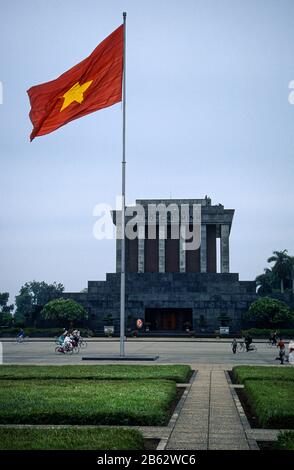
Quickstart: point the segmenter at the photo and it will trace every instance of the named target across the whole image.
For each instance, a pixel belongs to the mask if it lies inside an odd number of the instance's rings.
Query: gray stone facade
[[[160,318],[166,317],[163,330],[170,331],[184,332],[187,315],[192,329],[197,333],[212,333],[220,327],[219,315],[226,314],[231,320],[229,324],[231,331],[240,331],[242,314],[248,310],[250,304],[257,298],[255,281],[239,281],[239,274],[230,273],[229,250],[229,236],[234,213],[234,209],[225,209],[221,204],[212,206],[208,197],[204,199],[176,200],[168,201],[177,204],[201,204],[201,244],[193,255],[183,250],[182,239],[169,241],[163,238],[160,226],[158,232],[158,239],[151,245],[146,244],[145,233],[146,223],[141,226],[138,241],[128,248],[126,262],[126,292],[125,307],[126,327],[135,328],[135,320],[141,318],[144,322],[150,310],[157,311]],[[107,273],[105,281],[88,281],[88,292],[78,293],[64,293],[64,297],[73,299],[84,305],[89,312],[90,326],[96,333],[104,334],[104,317],[110,314],[114,320],[115,333],[119,336],[120,303],[121,240],[116,241],[116,273]],[[217,239],[220,239],[220,272],[217,272],[216,247]],[[136,200],[137,204],[167,202],[167,200]],[[113,212],[113,220],[116,225],[117,213]],[[147,272],[148,265],[155,272]],[[167,272],[168,267],[173,270],[177,272]],[[167,263],[168,256],[172,262]],[[154,262],[150,265],[151,256]],[[159,222],[153,221],[153,225]]]
[[[257,299],[255,291],[255,282],[239,281],[239,274],[185,273],[127,273],[126,278],[126,320],[130,314],[134,320],[138,318],[145,319],[145,308],[187,308],[192,309],[193,329],[197,332],[201,332],[201,319],[205,321],[205,332],[213,332],[220,326],[218,318],[219,314],[226,313],[232,320],[230,324],[231,331],[239,331],[242,313],[247,311],[251,302]],[[67,293],[63,295],[68,298],[72,298],[85,306],[89,312],[91,328],[102,334],[104,325],[103,317],[110,313],[114,319],[115,332],[119,333],[120,289],[120,275],[115,273],[107,274],[106,281],[88,281],[88,293]]]

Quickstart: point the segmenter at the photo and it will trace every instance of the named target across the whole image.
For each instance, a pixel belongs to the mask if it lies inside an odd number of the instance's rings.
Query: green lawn
[[[52,428],[43,429],[37,428],[0,428],[0,450],[144,450],[144,443],[143,436],[135,430],[119,428],[89,428],[85,427],[81,428]]]
[[[191,370],[190,366],[184,365],[154,365],[150,366],[138,365],[82,365],[42,366],[2,365],[0,368],[0,379],[7,379],[11,380],[18,379],[72,379],[119,380],[126,379],[130,380],[147,379],[156,379],[173,380],[179,383],[183,383],[188,382],[191,374]]]
[[[171,408],[176,398],[176,385],[175,381],[151,380],[110,381],[76,380],[8,380],[2,379],[0,387],[0,424],[86,424],[149,425],[165,425],[169,418]]]
[[[290,432],[284,432],[279,434],[277,443],[275,445],[275,449],[278,450],[294,450],[294,432]]]
[[[284,366],[276,367],[252,366],[238,366],[233,368],[233,374],[238,382],[244,384],[246,380],[276,380],[289,381],[294,382],[294,367],[288,367]]]
[[[290,367],[238,366],[233,368],[233,374],[237,382],[244,384],[244,392],[251,411],[257,418],[261,426],[271,428],[294,428],[294,368]]]
[[[249,403],[252,410],[258,419],[259,423],[264,427],[269,428],[279,428],[290,429],[294,428],[294,389],[293,382],[287,381],[263,380],[252,380],[246,379],[244,390]]]

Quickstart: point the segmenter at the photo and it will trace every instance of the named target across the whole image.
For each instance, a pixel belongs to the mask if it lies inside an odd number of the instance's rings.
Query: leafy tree
[[[50,301],[60,297],[64,289],[63,285],[59,283],[48,284],[43,281],[41,282],[33,281],[25,283],[21,288],[19,294],[16,298],[16,306],[15,321],[18,323],[23,323],[36,326],[37,321],[44,306]]]
[[[291,261],[291,269],[292,285],[292,292],[294,295],[294,257],[290,257]]]
[[[280,287],[281,293],[284,293],[284,282],[287,278],[292,280],[292,274],[293,262],[292,258],[288,254],[287,250],[280,251],[274,251],[272,256],[266,260],[270,263],[273,262],[275,263],[272,269],[273,273],[276,274],[280,281]]]
[[[13,318],[11,313],[14,307],[14,305],[13,304],[9,305],[8,306],[9,294],[10,293],[6,292],[4,293],[0,293],[0,326],[9,326],[12,322]]]
[[[287,305],[287,304],[281,301],[267,297],[259,299],[252,303],[246,315],[245,314],[245,319],[254,324],[258,327],[265,328],[270,328],[280,326],[287,324],[291,324],[294,320],[294,314]]]
[[[64,326],[64,324],[76,323],[80,323],[87,319],[88,317],[87,311],[84,308],[84,307],[75,301],[70,299],[56,299],[47,303],[42,310],[40,316],[46,320],[51,320],[55,322],[60,326]]]

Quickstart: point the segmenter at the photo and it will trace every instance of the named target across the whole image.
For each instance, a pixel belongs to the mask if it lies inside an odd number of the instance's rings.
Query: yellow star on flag
[[[89,88],[93,81],[94,80],[92,80],[80,85],[79,82],[78,82],[71,87],[63,96],[64,100],[63,104],[60,110],[60,112],[67,108],[71,103],[75,101],[75,102],[82,103],[84,100],[84,92]]]

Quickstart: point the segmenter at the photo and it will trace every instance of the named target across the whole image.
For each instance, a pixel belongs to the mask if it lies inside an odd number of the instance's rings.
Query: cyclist
[[[64,345],[64,341],[67,334],[67,331],[64,329],[63,333],[59,336],[58,341],[59,345],[62,346]]]
[[[246,351],[248,352],[250,350],[250,346],[252,343],[252,338],[249,333],[245,336],[245,337],[244,341],[246,346]]]
[[[25,332],[24,332],[23,328],[20,328],[20,330],[17,336],[17,341],[19,342],[23,340],[25,336]]]
[[[72,348],[73,347],[72,340],[69,334],[67,334],[64,339],[63,348],[64,350],[68,349],[68,350]]]

